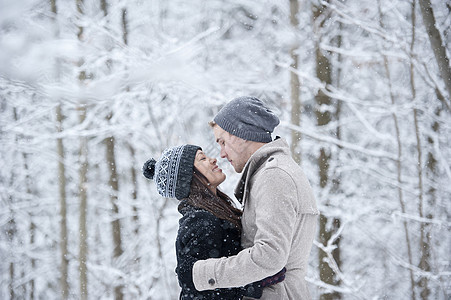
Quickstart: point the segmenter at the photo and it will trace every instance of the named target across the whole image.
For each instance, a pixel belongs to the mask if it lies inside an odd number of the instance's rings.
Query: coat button
[[[212,278],[208,280],[208,283],[213,286],[215,284],[215,280]]]

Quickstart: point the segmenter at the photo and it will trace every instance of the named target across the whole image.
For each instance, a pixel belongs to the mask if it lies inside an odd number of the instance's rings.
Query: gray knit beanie
[[[225,105],[217,114],[213,121],[223,129],[231,134],[246,140],[267,143],[272,141],[271,134],[276,126],[279,124],[279,119],[270,109],[266,107],[262,101],[255,97],[244,96],[234,99]]]
[[[182,146],[173,147],[166,149],[158,161],[152,158],[145,163],[143,167],[143,173],[146,178],[150,179],[154,179],[159,194],[164,197],[176,198],[180,200],[189,196],[194,167],[194,162],[196,153],[201,147],[193,145],[180,145]]]

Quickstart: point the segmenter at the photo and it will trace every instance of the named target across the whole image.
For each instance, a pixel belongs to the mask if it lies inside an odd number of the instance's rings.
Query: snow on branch
[[[336,145],[340,147],[354,151],[359,152],[368,156],[389,159],[393,161],[397,161],[398,159],[396,155],[385,151],[372,150],[350,143],[331,137],[319,134],[315,132],[305,130],[299,126],[294,125],[288,122],[281,122],[281,126],[300,132],[304,135],[319,141]]]
[[[398,212],[400,211],[396,211],[391,215],[394,217],[400,217],[405,219],[412,220],[417,222],[424,223],[433,224],[441,226],[451,227],[451,222],[449,222],[442,220],[431,219],[417,216],[411,215],[406,213]]]

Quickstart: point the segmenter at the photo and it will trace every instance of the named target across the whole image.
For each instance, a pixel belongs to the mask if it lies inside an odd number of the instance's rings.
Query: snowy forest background
[[[178,223],[177,200],[160,198],[153,184],[141,176],[141,166],[148,157],[158,157],[164,148],[185,143],[200,144],[210,156],[220,158],[208,123],[225,102],[242,95],[254,95],[265,101],[282,120],[275,133],[289,140],[295,160],[301,164],[312,184],[321,213],[307,277],[313,299],[449,299],[451,292],[451,232],[451,72],[449,63],[451,39],[451,2],[447,0],[233,0],[229,1],[175,0],[0,0],[0,8],[0,295],[0,299],[177,299],[179,291],[175,271],[175,239]],[[228,163],[218,159],[228,178],[221,188],[231,196],[238,177]]]

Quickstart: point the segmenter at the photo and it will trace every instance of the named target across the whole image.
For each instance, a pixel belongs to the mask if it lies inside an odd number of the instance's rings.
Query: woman
[[[180,299],[240,299],[244,296],[256,298],[260,298],[264,287],[284,280],[284,270],[273,276],[252,284],[242,287],[199,292],[195,289],[192,279],[192,267],[197,260],[236,255],[240,250],[241,211],[233,206],[230,198],[219,190],[218,186],[225,180],[226,176],[216,164],[216,159],[210,158],[205,155],[200,147],[192,145],[183,145],[166,149],[159,160],[150,159],[144,165],[143,170],[144,176],[155,181],[159,194],[165,197],[180,199],[178,209],[182,216],[179,222],[179,228],[176,242],[177,264],[176,270],[181,290]]]

